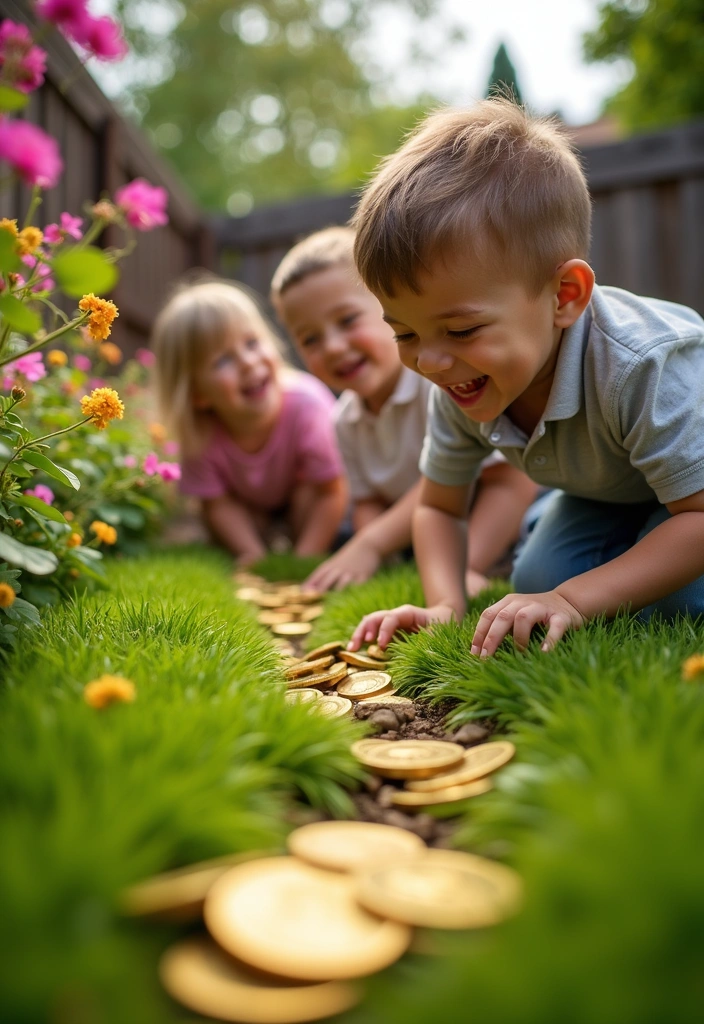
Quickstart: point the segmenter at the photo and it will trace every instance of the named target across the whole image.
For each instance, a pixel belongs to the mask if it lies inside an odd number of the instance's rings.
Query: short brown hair
[[[590,238],[591,206],[586,181],[576,154],[553,118],[534,118],[509,98],[492,97],[466,109],[444,109],[428,115],[397,152],[384,160],[363,196],[351,223],[356,232],[355,259],[363,281],[373,291],[391,295],[399,284],[418,292],[417,274],[442,252],[463,246],[482,259],[498,259],[526,282],[530,292],[539,293],[561,263],[570,258],[587,258]]]
[[[311,234],[292,247],[284,257],[274,273],[271,284],[271,297],[273,303],[288,289],[313,274],[340,265],[349,265],[354,271],[354,233],[350,227],[330,227]]]

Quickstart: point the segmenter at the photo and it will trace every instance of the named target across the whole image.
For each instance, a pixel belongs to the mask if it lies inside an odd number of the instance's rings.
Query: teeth
[[[469,382],[453,385],[450,386],[453,391],[460,396],[465,397],[479,390],[486,380],[487,376],[483,376],[474,379]]]

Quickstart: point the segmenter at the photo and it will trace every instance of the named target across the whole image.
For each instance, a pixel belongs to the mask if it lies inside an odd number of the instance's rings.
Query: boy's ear
[[[595,276],[591,266],[581,259],[573,259],[564,263],[557,268],[554,279],[555,298],[556,304],[554,322],[554,326],[563,329],[572,325],[579,318],[590,301],[595,281]]]

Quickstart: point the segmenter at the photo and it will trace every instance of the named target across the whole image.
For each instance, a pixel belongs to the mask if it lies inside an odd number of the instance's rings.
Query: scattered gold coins
[[[341,650],[338,655],[339,659],[354,667],[368,669],[372,670],[377,669],[383,669],[385,662],[368,656],[361,652],[349,652],[345,650]]]
[[[380,671],[360,671],[351,678],[345,680],[338,685],[338,693],[355,701],[370,697],[391,690],[392,677],[386,672]]]
[[[335,655],[344,648],[344,644],[342,641],[334,641],[325,644],[307,653],[302,659],[304,661],[311,661],[327,655]]]
[[[289,835],[287,843],[290,853],[315,866],[334,871],[353,872],[389,863],[397,863],[420,856],[428,849],[420,837],[411,832],[393,826],[354,821],[327,821],[313,823],[300,827]]]
[[[234,868],[219,879],[208,893],[204,910],[206,924],[212,936],[230,954],[261,970],[302,981],[343,980],[365,976],[389,966],[404,953],[410,943],[411,931],[408,926],[383,919],[361,907],[355,898],[355,883],[352,877],[319,869],[292,857],[269,858]]]
[[[293,1024],[321,1019],[341,1013],[355,1005],[361,997],[358,989],[349,983],[329,982],[307,984],[263,976],[236,962],[207,937],[195,937],[181,941],[165,952],[160,963],[160,976],[164,986],[171,996],[196,1013],[221,1020],[241,1022],[245,1024]]]
[[[412,791],[410,782],[406,790],[400,790],[392,796],[391,803],[396,807],[410,812],[424,810],[431,807],[456,803],[485,793],[493,788],[492,784],[489,779],[482,778],[462,785],[449,786],[424,792]]]
[[[359,699],[356,703],[363,704],[406,705],[414,706],[414,701],[409,698],[398,695],[394,693],[393,688],[380,694],[375,695]]]
[[[450,742],[431,740],[405,740],[391,741],[372,739],[364,739],[352,744],[352,751],[361,763],[376,773],[385,777],[395,779],[421,779],[430,777],[455,766],[464,758],[464,747]]]
[[[388,653],[376,644],[368,645],[367,651],[368,657],[381,661],[387,661],[389,657]]]
[[[287,691],[284,697],[286,703],[293,704],[307,704],[316,702],[323,696],[320,690],[309,688],[301,688]]]
[[[307,622],[285,622],[271,626],[273,633],[282,636],[291,637],[295,637],[307,635],[311,631],[312,627],[311,623]]]
[[[335,718],[351,716],[353,706],[350,700],[335,694],[324,694],[316,703],[315,710],[327,717]]]
[[[518,909],[521,897],[520,877],[511,869],[480,857],[456,851],[428,850],[424,857],[402,863],[373,869],[358,878],[357,896],[361,904],[374,913],[404,923],[421,927],[458,929],[484,927],[498,923]],[[234,869],[241,872],[250,866]]]
[[[298,661],[285,670],[284,674],[286,679],[293,679],[302,676],[312,674],[326,670],[333,664],[335,660],[333,655],[327,655],[312,661]]]
[[[470,748],[465,752],[462,762],[451,771],[436,775],[431,779],[408,783],[408,790],[419,793],[429,793],[437,789],[441,790],[451,786],[455,787],[466,784],[489,774],[506,764],[515,754],[515,745],[508,741],[495,741]]]

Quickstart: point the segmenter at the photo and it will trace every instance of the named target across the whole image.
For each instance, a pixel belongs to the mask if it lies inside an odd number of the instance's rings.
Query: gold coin
[[[295,649],[291,643],[281,638],[273,638],[273,643],[280,654],[285,657],[291,657],[295,656]],[[293,660],[297,661],[298,657],[294,657]]]
[[[373,644],[368,646],[366,653],[371,658],[381,661],[388,661],[389,657],[388,653],[376,644]]]
[[[283,636],[301,636],[305,635],[311,631],[312,627],[310,623],[296,622],[287,622],[272,626],[272,631],[277,634]]]
[[[283,610],[287,610],[290,614],[292,618],[297,618],[303,614],[308,609],[305,605],[298,603],[288,603]]]
[[[379,660],[369,657],[361,652],[350,652],[345,650],[341,650],[338,655],[339,659],[353,666],[372,670],[384,668],[385,663]]]
[[[258,597],[252,599],[260,608],[276,609],[280,609],[288,604],[289,600],[287,596],[279,593],[261,592]]]
[[[423,792],[410,791],[410,783],[408,791],[399,791],[392,796],[391,801],[394,806],[411,812],[418,811],[431,807],[444,805],[459,802],[485,793],[493,788],[491,781],[485,777],[460,785],[455,785]]]
[[[303,609],[300,613],[300,621],[312,621],[322,615],[324,611],[323,605],[315,604]]]
[[[325,596],[324,592],[307,589],[299,589],[297,598],[300,603],[318,605]]]
[[[166,950],[160,962],[159,971],[162,983],[172,997],[196,1013],[226,1021],[235,1021],[244,1024],[294,1024],[321,1019],[343,1012],[359,1002],[360,994],[354,985],[341,982],[326,982],[314,984],[304,984],[263,976],[239,963],[218,947],[210,938],[204,936],[185,939]]]
[[[129,887],[121,895],[120,901],[122,912],[130,916],[153,916],[176,921],[185,921],[199,918],[207,892],[214,882],[233,866],[266,856],[270,856],[270,851],[249,851],[212,859],[160,874]]]
[[[263,592],[259,587],[253,586],[240,587],[236,592],[236,596],[241,600],[249,602],[257,603]]]
[[[344,645],[343,641],[334,641],[325,644],[311,651],[306,654],[304,660],[316,660],[320,657],[325,656],[330,654],[335,655],[341,650]]]
[[[508,741],[496,741],[479,745],[466,750],[462,762],[451,771],[442,773],[426,781],[410,782],[407,788],[413,792],[426,793],[439,788],[462,785],[483,777],[507,763],[515,754],[515,745]]]
[[[319,687],[325,689],[334,686],[344,678],[344,674],[332,670],[292,679],[286,681],[287,688],[290,689],[302,686],[309,687]]]
[[[286,679],[292,679],[317,672],[321,672],[334,664],[334,658],[331,654],[313,661],[299,661],[285,670],[285,675]]]
[[[315,706],[316,710],[323,714],[324,716],[334,718],[350,716],[353,706],[351,701],[336,694],[324,694]]]
[[[354,895],[355,883],[351,876],[321,870],[292,857],[271,858],[234,868],[221,877],[208,894],[204,910],[206,924],[212,936],[228,952],[258,969],[301,980],[340,980],[364,976],[380,970],[394,962],[404,953],[410,943],[411,932],[408,927],[376,917],[358,905]]]
[[[243,587],[248,586],[252,586],[260,589],[267,583],[262,577],[247,570],[237,570],[232,577],[233,581]]]
[[[357,701],[387,691],[391,688],[391,677],[388,673],[380,671],[359,671],[351,679],[347,679],[338,686],[338,693]]]
[[[395,863],[421,855],[428,849],[420,837],[404,829],[387,825],[355,821],[324,821],[305,825],[297,829],[288,836],[287,844],[290,853],[313,865],[333,871],[352,872],[371,868],[378,864]]]
[[[440,928],[476,928],[495,924],[516,911],[520,903],[521,885],[519,876],[509,867],[459,851],[428,850],[425,856],[397,865],[373,869],[358,878],[357,896],[363,907],[390,919],[421,927]]]
[[[363,704],[385,704],[407,705],[414,706],[414,701],[407,697],[396,695],[393,688],[378,695],[363,698],[357,702]]]
[[[464,748],[455,743],[433,740],[407,740],[389,741],[374,739],[359,740],[352,745],[352,752],[366,767],[385,777],[399,779],[417,779],[430,777],[457,764],[464,757]]]
[[[257,614],[257,620],[260,625],[268,626],[272,626],[291,621],[291,615],[286,611],[271,609],[266,609]]]
[[[288,690],[284,696],[286,704],[307,704],[316,702],[323,696],[319,690],[306,688]]]

